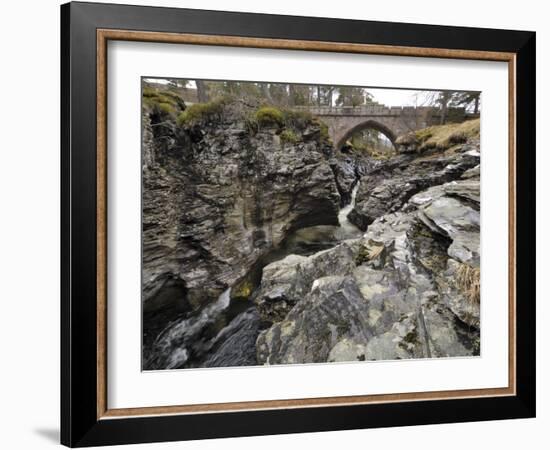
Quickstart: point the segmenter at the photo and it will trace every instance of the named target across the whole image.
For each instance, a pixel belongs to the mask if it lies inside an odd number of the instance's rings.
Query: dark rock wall
[[[298,143],[283,143],[279,136],[280,130],[276,127],[250,131],[243,120],[228,114],[215,123],[202,123],[189,128],[166,124],[147,112],[144,116],[143,183],[143,298],[146,310],[158,303],[159,292],[168,283],[180,283],[189,304],[195,308],[215,298],[222,290],[238,281],[262,256],[281,243],[292,230],[313,225],[337,225],[340,197],[327,154],[326,145],[319,140],[319,134],[313,125],[304,130]]]

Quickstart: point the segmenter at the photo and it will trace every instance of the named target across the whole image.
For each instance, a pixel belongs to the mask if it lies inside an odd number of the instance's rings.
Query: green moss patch
[[[178,126],[189,126],[220,118],[226,101],[220,100],[205,103],[197,103],[189,106],[186,110],[179,114],[177,121]]]
[[[301,141],[301,138],[298,134],[292,130],[288,129],[284,129],[281,133],[280,135],[281,143],[286,144],[286,143],[291,144],[295,144]]]
[[[144,86],[142,91],[143,107],[156,112],[172,116],[185,109],[185,103],[181,97],[177,93],[166,90],[159,90],[148,86]]]
[[[231,289],[231,298],[235,300],[248,300],[254,290],[254,286],[251,280],[246,277],[239,282]]]
[[[254,118],[258,125],[263,126],[280,126],[284,125],[284,117],[283,113],[280,109],[273,107],[269,107],[265,106],[267,107],[262,107],[257,110],[254,115]]]

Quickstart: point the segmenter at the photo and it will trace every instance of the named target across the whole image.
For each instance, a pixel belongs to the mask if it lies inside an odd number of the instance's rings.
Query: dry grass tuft
[[[364,264],[364,263],[375,259],[380,256],[385,248],[384,244],[377,243],[371,240],[368,241],[370,242],[361,244],[357,255],[355,259],[355,262],[357,266]]]
[[[466,264],[461,264],[457,271],[457,277],[456,282],[459,289],[461,290],[468,301],[473,304],[479,304],[480,300],[480,269],[472,267]]]
[[[475,119],[463,122],[459,124],[451,124],[435,126],[420,130],[416,134],[416,138],[420,144],[420,150],[426,150],[435,148],[440,150],[444,150],[454,145],[464,143],[470,138],[478,138],[480,134],[480,119]]]

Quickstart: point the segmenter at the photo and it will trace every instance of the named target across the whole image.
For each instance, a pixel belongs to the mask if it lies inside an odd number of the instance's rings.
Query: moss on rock
[[[219,118],[223,111],[225,104],[225,100],[218,100],[206,103],[197,103],[190,106],[177,117],[177,124],[180,126],[190,126],[217,118]]]
[[[283,144],[295,144],[301,141],[301,138],[297,133],[290,129],[285,129],[281,132],[280,137],[282,145]]]
[[[142,91],[143,107],[150,111],[173,116],[179,112],[184,110],[186,106],[184,101],[177,93],[166,90],[159,90],[148,86],[144,86]]]
[[[263,126],[282,126],[284,123],[284,117],[283,113],[279,108],[269,106],[265,106],[258,109],[254,114],[254,118],[258,125]]]
[[[250,279],[246,277],[240,281],[232,288],[231,293],[231,298],[235,300],[243,300],[245,301],[249,299],[251,295],[254,290],[254,285]]]

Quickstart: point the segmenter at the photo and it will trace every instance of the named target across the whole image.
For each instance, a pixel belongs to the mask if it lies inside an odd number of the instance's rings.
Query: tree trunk
[[[203,103],[205,103],[209,101],[208,96],[207,87],[204,81],[198,80],[196,80],[198,102]]]
[[[269,89],[269,84],[267,83],[260,83],[262,93],[269,103],[274,104],[274,102]]]
[[[479,108],[479,94],[475,97],[474,110],[474,114],[478,114]]]
[[[321,105],[321,89],[319,85],[317,85],[317,106],[320,107]]]
[[[289,84],[289,97],[288,102],[289,106],[294,106],[295,104],[295,88],[293,84]]]
[[[446,123],[448,109],[448,105],[451,97],[450,96],[449,92],[443,92],[441,98],[441,111],[440,124],[443,125]]]

